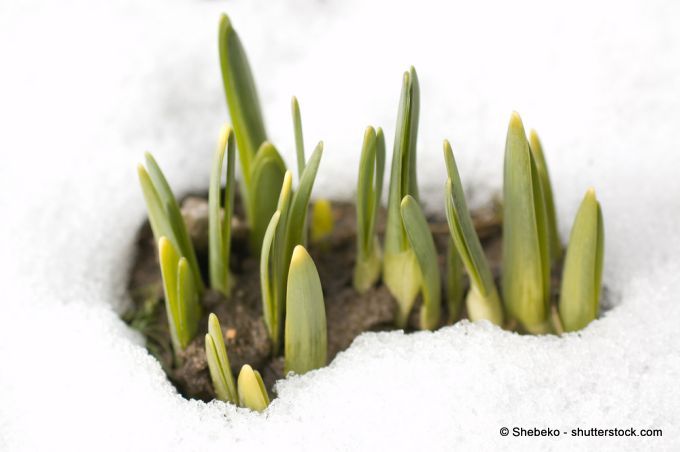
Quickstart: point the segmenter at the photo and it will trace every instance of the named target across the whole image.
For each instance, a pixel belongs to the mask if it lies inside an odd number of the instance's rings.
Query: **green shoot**
[[[476,232],[466,203],[461,181],[450,144],[445,139],[444,144],[444,153],[448,176],[445,193],[445,199],[446,213],[450,234],[462,261],[470,277],[470,290],[466,297],[466,306],[470,320],[475,321],[484,319],[498,325],[503,323],[503,312],[494,280],[482,247]]]
[[[298,179],[300,179],[304,171],[306,163],[305,156],[304,143],[300,107],[297,99],[294,95],[292,98],[292,114],[296,151],[296,155],[298,174]],[[303,227],[302,245],[307,247],[307,241],[309,224],[306,218]]]
[[[244,181],[246,187],[250,186],[251,164],[257,153],[258,149],[267,138],[259,100],[255,84],[247,57],[238,35],[234,29],[228,16],[223,14],[220,21],[219,30],[219,50],[222,74],[229,113],[234,127]]]
[[[208,334],[205,335],[205,348],[208,365],[213,385],[218,399],[227,402],[238,404],[238,396],[233,378],[222,331],[217,316],[212,312],[209,317],[208,326]]]
[[[334,216],[331,203],[328,199],[317,199],[312,206],[312,213],[310,225],[310,236],[311,242],[316,244],[326,241],[331,235],[334,228]]]
[[[590,189],[586,194],[577,213],[571,232],[566,254],[562,279],[559,308],[560,317],[565,331],[575,331],[583,328],[597,317],[601,288],[604,248],[604,234],[603,219],[600,205],[595,196],[594,190]]]
[[[412,196],[406,195],[401,202],[401,214],[409,242],[417,258],[423,281],[422,288],[423,306],[420,318],[421,328],[432,330],[439,327],[441,306],[441,285],[437,254],[433,238],[426,219],[416,200]]]
[[[368,127],[365,132],[359,169],[356,210],[357,220],[357,255],[353,278],[354,287],[360,293],[364,293],[375,284],[380,276],[382,252],[375,230],[378,211],[382,194],[385,158],[385,144],[384,135],[381,128],[376,130],[372,127]]]
[[[323,152],[323,142],[319,142],[306,165],[300,178],[298,189],[294,194],[291,200],[290,209],[287,216],[286,231],[286,264],[290,264],[290,256],[292,256],[293,248],[298,245],[304,243],[305,233],[305,225],[307,217],[307,213],[312,190]]]
[[[229,263],[231,244],[231,220],[233,212],[234,182],[234,166],[235,154],[233,134],[231,128],[225,126],[221,132],[218,148],[215,153],[211,175],[209,191],[209,268],[211,287],[216,290],[228,296],[231,289],[232,279],[229,268]],[[226,181],[224,201],[221,198],[221,186],[222,170],[226,151],[227,158]]]
[[[557,224],[556,212],[552,188],[547,165],[545,159],[541,142],[535,130],[530,130],[529,145],[536,164],[536,168],[540,179],[544,197],[549,238],[550,256],[552,261],[555,262],[561,258],[563,251],[563,247],[558,233]]]
[[[327,358],[327,337],[325,307],[320,280],[316,267],[311,257],[302,245],[297,245],[294,250],[290,263],[288,276],[286,301],[285,338],[285,371],[300,374],[325,366]]]
[[[262,297],[265,320],[273,347],[274,354],[279,353],[281,341],[281,328],[285,306],[286,288],[291,258],[295,246],[303,243],[304,227],[309,201],[323,151],[323,144],[319,143],[309,160],[303,171],[298,189],[294,194],[292,190],[292,175],[290,171],[286,172],[281,188],[277,209],[276,219],[271,219],[264,238],[260,260]]]
[[[454,323],[459,319],[463,296],[463,290],[462,271],[463,265],[460,256],[457,251],[452,237],[449,237],[449,241],[447,249],[446,260],[446,278],[445,276],[447,303],[449,317],[448,318],[448,323]]]
[[[303,136],[301,117],[299,104],[297,98],[293,96],[291,104],[293,121],[296,150],[298,177],[301,177],[305,167],[305,156]]]
[[[411,195],[417,200],[418,194],[416,175],[416,147],[419,110],[419,86],[415,70],[412,66],[409,71],[404,73],[396,130],[389,189],[387,220],[384,250],[383,281],[396,300],[399,308],[396,319],[397,326],[402,328],[406,325],[409,315],[422,284],[422,277],[416,256],[408,241],[401,217],[401,202],[404,196]]]
[[[268,143],[263,118],[255,84],[245,52],[238,36],[227,15],[222,15],[219,30],[219,50],[224,87],[230,116],[233,124],[242,172],[242,195],[246,208],[247,217],[251,227],[250,245],[254,253],[259,253],[260,248],[266,227],[276,207],[276,195],[281,185],[286,168],[284,162],[276,149]]]
[[[532,333],[545,333],[550,330],[549,313],[550,278],[549,259],[548,224],[541,181],[533,155],[529,148],[522,121],[517,113],[513,113],[509,125],[506,143],[504,171],[503,262],[503,273],[502,277],[503,297],[509,314],[521,323],[526,330]]]
[[[238,390],[239,404],[242,406],[258,412],[264,411],[268,406],[270,402],[267,392],[260,374],[257,370],[253,370],[251,366],[246,364],[242,367],[238,377]]]
[[[260,272],[261,292],[263,307],[263,314],[266,327],[274,350],[274,354],[278,353],[280,345],[280,328],[283,311],[283,301],[279,289],[275,284],[279,281],[274,276],[276,272],[273,261],[275,256],[272,256],[272,246],[279,224],[281,211],[277,210],[273,215],[264,237],[262,250],[260,257]]]
[[[271,217],[277,206],[277,195],[283,182],[286,166],[276,148],[270,142],[266,142],[261,145],[253,162],[250,198],[252,202],[251,212],[253,220],[251,224],[251,249],[259,253],[266,228]]]
[[[198,291],[202,294],[203,284],[195,252],[188,233],[177,202],[162,171],[151,154],[146,152],[145,157],[147,169],[140,164],[138,168],[138,175],[147,207],[148,214],[154,238],[157,242],[162,237],[166,237],[179,252],[182,256],[186,257],[191,268]]]
[[[159,257],[166,303],[165,304],[175,356],[179,361],[180,352],[184,350],[196,335],[201,315],[201,308],[196,286],[186,258],[180,257],[170,240],[165,237],[161,237],[158,244],[159,252]]]

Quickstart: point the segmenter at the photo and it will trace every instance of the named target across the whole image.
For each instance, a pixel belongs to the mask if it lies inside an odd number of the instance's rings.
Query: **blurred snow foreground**
[[[245,2],[154,1],[7,3],[0,4],[0,148],[1,276],[0,331],[0,450],[404,450],[578,450],[680,450],[680,197],[680,146],[677,129],[680,119],[680,4],[676,2],[571,2],[560,7],[539,2],[454,2],[443,12],[437,2],[250,1]],[[146,216],[134,169],[144,150],[153,151],[178,194],[207,189],[210,159],[220,126],[227,118],[218,65],[216,37],[219,12],[228,10],[247,48],[259,87],[270,135],[291,165],[294,161],[289,102],[294,93],[300,100],[308,146],[322,138],[327,146],[314,195],[352,197],[364,126],[382,125],[391,143],[402,72],[412,63],[419,71],[422,93],[418,167],[424,200],[431,211],[443,211],[442,139],[450,138],[473,206],[485,202],[499,190],[507,119],[513,109],[542,136],[552,175],[562,236],[566,239],[579,201],[588,186],[595,186],[604,211],[606,230],[605,280],[608,310],[583,332],[562,337],[522,337],[485,324],[460,323],[436,332],[365,334],[324,369],[278,383],[278,398],[262,416],[217,402],[186,401],[177,394],[141,341],[117,316],[127,302],[125,287],[136,231]],[[663,428],[662,438],[571,438],[569,433],[576,428]],[[550,428],[563,432],[559,438],[501,437],[501,427]]]

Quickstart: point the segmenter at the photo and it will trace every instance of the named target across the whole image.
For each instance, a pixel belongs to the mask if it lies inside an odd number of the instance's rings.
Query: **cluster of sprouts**
[[[382,128],[367,127],[364,135],[357,186],[357,247],[353,283],[357,293],[364,293],[382,281],[397,302],[396,327],[405,328],[419,295],[422,300],[419,328],[431,330],[459,319],[463,300],[470,321],[485,320],[501,326],[515,325],[525,333],[557,333],[581,329],[597,316],[603,265],[603,226],[601,209],[592,189],[588,190],[577,214],[566,252],[559,238],[551,185],[541,144],[535,131],[527,138],[520,117],[514,112],[509,123],[505,152],[503,191],[503,241],[502,274],[499,291],[473,224],[451,146],[444,140],[445,184],[445,209],[450,235],[445,274],[441,275],[434,239],[419,203],[416,173],[416,149],[420,101],[418,78],[412,67],[403,76],[389,180],[386,227],[382,243],[376,225],[382,197],[386,146]],[[267,137],[256,89],[244,49],[227,15],[222,16],[219,31],[220,59],[228,108],[233,126],[221,129],[209,183],[209,287],[224,294],[228,302],[235,281],[229,267],[234,200],[236,151],[241,169],[241,195],[245,206],[251,252],[260,258],[260,280],[263,315],[274,356],[284,353],[285,371],[302,374],[327,364],[327,328],[322,286],[316,267],[306,248],[308,240],[323,241],[334,230],[331,203],[318,199],[311,209],[311,219],[307,218],[313,186],[324,150],[321,141],[306,161],[299,104],[293,97],[292,114],[297,163],[297,187],[279,152]],[[197,335],[203,312],[201,300],[205,287],[191,240],[170,186],[152,155],[146,153],[146,166],[138,166],[139,177],[153,233],[158,249],[167,313],[176,365],[182,358],[182,352]],[[259,411],[266,409],[270,399],[259,372],[244,364],[235,383],[222,330],[216,314],[210,314],[204,343],[207,361],[217,399]],[[551,273],[563,262],[558,310],[551,310]],[[442,320],[442,293],[446,295],[449,318]],[[469,277],[469,290],[464,294],[463,269]]]

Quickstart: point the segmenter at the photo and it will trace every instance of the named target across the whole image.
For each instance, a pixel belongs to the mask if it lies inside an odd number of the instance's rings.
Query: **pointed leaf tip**
[[[291,260],[291,265],[299,265],[307,259],[311,259],[311,257],[303,245],[298,245],[294,248]]]

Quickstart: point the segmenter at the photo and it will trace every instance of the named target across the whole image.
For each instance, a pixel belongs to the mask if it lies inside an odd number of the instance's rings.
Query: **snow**
[[[60,1],[0,3],[0,144],[1,280],[0,334],[0,450],[162,450],[166,451],[283,450],[680,450],[680,261],[679,144],[677,126],[680,120],[680,3],[673,1],[576,1],[559,5],[536,1],[437,2],[296,0],[291,2],[120,1],[104,2]],[[402,72],[412,63],[419,70],[422,93],[418,172],[428,209],[441,211],[444,176],[440,140],[449,137],[474,206],[485,201],[500,188],[504,138],[510,111],[517,110],[542,137],[554,185],[561,234],[566,238],[579,201],[588,186],[595,186],[604,211],[606,235],[605,275],[610,309],[583,332],[559,338],[519,336],[484,324],[461,323],[435,332],[365,334],[324,369],[280,382],[272,407],[263,416],[217,402],[186,401],[177,394],[137,336],[117,317],[128,301],[124,291],[136,231],[146,215],[134,169],[145,150],[153,151],[177,193],[207,188],[210,160],[220,125],[226,118],[216,50],[217,20],[219,12],[228,10],[247,48],[259,86],[270,134],[290,164],[294,162],[289,96],[299,96],[308,147],[323,138],[327,146],[314,196],[351,197],[363,131],[367,124],[383,126],[391,143]],[[663,438],[501,438],[502,426],[533,428],[661,428]]]

